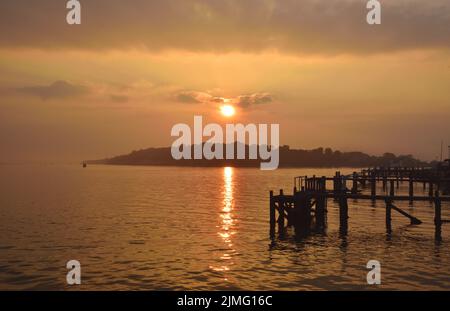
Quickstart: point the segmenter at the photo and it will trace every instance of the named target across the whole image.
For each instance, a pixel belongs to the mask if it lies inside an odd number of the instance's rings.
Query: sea
[[[413,225],[403,216],[393,211],[392,233],[385,232],[385,202],[349,201],[349,222],[347,235],[339,231],[339,206],[329,199],[326,230],[300,239],[289,228],[286,235],[271,238],[269,232],[269,191],[292,193],[295,176],[332,176],[337,170],[346,175],[358,169],[352,168],[301,168],[264,171],[254,168],[235,168],[229,167],[205,168],[89,165],[86,169],[79,165],[18,165],[0,165],[0,290],[282,290],[301,291],[324,290],[450,290],[450,225],[444,224],[442,228],[442,241],[436,241],[434,235],[434,208],[432,202],[399,202],[395,204],[422,221],[422,225]],[[81,285],[67,285],[67,263],[73,259],[80,263]],[[369,285],[367,262],[377,260],[381,267],[381,285]],[[450,219],[450,204],[442,203],[442,218]],[[415,194],[427,194],[419,184]],[[407,182],[400,185],[400,191],[407,191]]]

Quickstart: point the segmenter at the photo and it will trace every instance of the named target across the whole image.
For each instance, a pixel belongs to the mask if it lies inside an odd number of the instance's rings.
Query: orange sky
[[[330,147],[346,151],[355,150],[378,154],[385,152],[412,154],[424,159],[434,159],[439,155],[441,138],[450,145],[450,3],[446,1],[391,1],[383,6],[382,26],[368,26],[365,21],[365,1],[354,0],[302,1],[251,0],[247,1],[206,0],[128,1],[82,1],[82,26],[65,25],[65,7],[60,1],[44,0],[35,3],[22,0],[5,0],[0,3],[0,146],[0,161],[77,161],[109,156],[151,146],[167,146],[171,144],[170,129],[175,123],[192,122],[193,114],[202,114],[207,122],[225,122],[218,112],[221,100],[228,99],[237,107],[236,122],[255,123],[280,123],[281,143],[301,148]]]

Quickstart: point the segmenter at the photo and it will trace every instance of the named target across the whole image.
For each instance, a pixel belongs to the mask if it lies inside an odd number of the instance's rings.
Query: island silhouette
[[[392,153],[385,153],[380,156],[371,155],[361,152],[356,151],[350,152],[343,152],[329,148],[318,148],[310,150],[298,149],[292,149],[286,145],[279,148],[279,154],[280,160],[279,167],[289,168],[290,167],[374,167],[378,166],[391,167],[399,166],[418,167],[429,166],[430,163],[414,158],[412,155],[396,155]],[[172,158],[170,146],[160,148],[150,148],[132,151],[131,153],[103,159],[83,161],[88,164],[120,165],[161,166],[211,167],[222,167],[226,166],[239,167],[259,167],[264,160],[260,159],[225,159],[201,160],[187,159],[176,160]],[[249,154],[249,146],[245,145],[246,156]],[[190,146],[193,155],[194,145]],[[237,147],[237,143],[235,143],[235,152],[236,154]],[[224,150],[227,148],[224,143]]]

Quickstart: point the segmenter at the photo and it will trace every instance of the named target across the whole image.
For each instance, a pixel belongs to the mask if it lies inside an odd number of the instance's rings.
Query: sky
[[[366,23],[366,0],[101,0],[80,0],[82,10],[81,25],[67,25],[66,20],[66,0],[1,0],[0,9],[0,162],[73,162],[107,157],[149,147],[170,146],[174,140],[169,134],[176,123],[192,124],[194,115],[202,115],[206,123],[280,123],[281,144],[304,149],[327,147],[344,151],[361,151],[377,155],[387,152],[411,154],[427,161],[439,158],[441,141],[450,146],[450,2],[446,0],[398,0],[382,1],[382,24],[374,26]],[[219,114],[219,108],[226,101],[237,108],[236,116],[228,120]]]

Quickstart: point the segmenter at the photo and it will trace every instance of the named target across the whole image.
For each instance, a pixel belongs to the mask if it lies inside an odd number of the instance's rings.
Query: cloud
[[[251,106],[270,103],[274,100],[273,99],[271,95],[267,93],[257,93],[249,95],[244,95],[240,96],[235,100],[235,104],[243,108],[247,108]]]
[[[175,49],[224,53],[232,51],[251,52],[272,49],[294,53],[369,53],[402,50],[450,48],[450,0],[400,0],[382,1],[382,25],[370,27],[366,22],[367,9],[365,0],[170,0],[136,0],[82,1],[82,25],[70,26],[65,23],[66,11],[60,0],[5,0],[0,2],[0,47],[26,47],[50,49],[61,48],[96,50],[142,48],[152,51]]]
[[[199,103],[201,102],[196,93],[194,92],[182,92],[176,95],[177,101],[184,103]]]
[[[206,92],[192,91],[183,91],[176,94],[176,100],[179,102],[191,104],[222,104],[229,103],[240,107],[246,109],[256,105],[267,104],[273,102],[273,96],[268,93],[256,93],[245,95],[241,95],[234,97],[229,97],[214,96]]]
[[[178,102],[193,104],[198,103],[223,103],[225,99],[221,97],[216,97],[210,94],[205,92],[191,91],[183,91],[175,95]]]
[[[87,87],[79,85],[75,85],[65,81],[57,81],[47,86],[31,86],[27,87],[17,88],[16,91],[22,94],[35,96],[39,97],[44,100],[49,99],[76,97],[89,93],[89,89]]]

